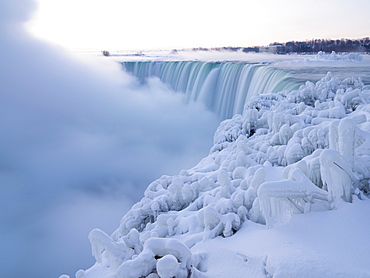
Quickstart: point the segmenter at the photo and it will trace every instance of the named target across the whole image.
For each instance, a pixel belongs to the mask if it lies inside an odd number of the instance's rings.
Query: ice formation
[[[364,199],[369,192],[370,166],[370,87],[363,84],[360,78],[337,79],[329,73],[317,83],[308,82],[297,90],[268,94],[255,95],[246,104],[243,113],[221,123],[214,136],[214,145],[208,156],[192,169],[181,171],[177,176],[163,176],[149,185],[142,200],[136,204],[122,219],[118,229],[110,236],[97,229],[92,231],[89,236],[96,263],[91,269],[79,273],[80,277],[94,277],[95,271],[100,271],[101,277],[136,278],[207,277],[204,263],[208,254],[194,252],[196,244],[218,237],[231,237],[246,223],[252,221],[270,227],[284,224],[295,214],[334,209],[342,202],[351,202],[353,198]]]
[[[358,61],[362,61],[363,58],[362,58],[361,54],[357,53],[345,53],[339,54],[334,51],[331,52],[331,54],[325,54],[325,52],[321,51],[319,51],[317,55],[312,59],[317,60],[345,60]]]

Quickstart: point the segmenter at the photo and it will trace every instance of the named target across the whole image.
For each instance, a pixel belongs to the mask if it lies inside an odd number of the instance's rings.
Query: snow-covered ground
[[[190,60],[197,61],[243,61],[253,63],[259,63],[263,62],[267,63],[289,61],[300,59],[305,59],[313,55],[277,55],[270,53],[255,53],[253,52],[245,53],[241,51],[228,51],[222,50],[218,51],[214,50],[204,51],[179,51],[174,53],[168,50],[148,51],[138,53],[134,51],[133,52],[114,50],[109,53],[112,55],[105,58],[116,61],[130,61],[134,60],[139,61],[178,61],[186,61]],[[100,51],[80,51],[80,54],[95,55],[101,55]]]
[[[329,71],[339,78],[345,78],[351,76],[359,76],[368,84],[370,84],[370,55],[354,53],[333,53],[327,54],[323,53],[313,54],[299,54],[279,55],[268,53],[254,53],[252,52],[246,53],[239,51],[234,52],[226,51],[179,51],[176,53],[172,53],[168,50],[164,51],[150,51],[141,53],[138,57],[136,52],[121,51],[117,50],[112,52],[112,56],[104,57],[109,60],[122,62],[127,61],[203,61],[207,62],[222,61],[233,61],[237,62],[241,61],[249,63],[262,63],[270,65],[271,67],[283,69],[291,72],[296,80],[303,81],[318,81]],[[78,55],[95,56],[102,56],[101,51],[80,51]]]
[[[257,53],[253,52],[218,50],[210,50],[206,51],[202,50],[195,51],[185,50],[180,50],[175,52],[168,50],[156,50],[140,52],[135,51],[115,50],[109,51],[110,55],[105,58],[117,61],[149,61],[186,61],[190,60],[197,61],[243,61],[253,63],[295,63],[325,61],[353,61],[351,62],[366,60],[370,59],[366,55],[362,55],[358,53],[336,53],[334,52],[329,54],[322,52],[311,54],[303,54],[291,53],[284,55],[277,55],[272,53],[262,52]],[[87,50],[75,50],[75,52],[84,55],[102,56],[102,52],[98,50]]]
[[[256,95],[248,102],[243,113],[221,123],[214,136],[214,145],[207,156],[194,167],[173,176],[163,176],[149,185],[142,200],[133,206],[123,218],[117,230],[111,236],[98,229],[94,229],[89,236],[96,263],[91,269],[77,271],[76,277],[92,278],[103,277],[133,278],[144,277],[154,278],[209,277],[370,277],[369,259],[370,245],[368,239],[370,202],[367,196],[370,190],[370,87],[357,78],[338,79],[329,73],[316,83],[308,82],[297,90],[272,94]]]
[[[370,201],[356,201],[350,204],[343,204],[335,210],[320,212],[312,212],[308,214],[294,216],[290,222],[283,226],[267,229],[263,226],[250,222],[246,223],[234,236],[225,239],[220,237],[201,244],[195,248],[196,252],[206,252],[208,256],[206,261],[207,277],[321,277],[369,277],[370,273],[368,261],[369,254],[368,233],[370,222],[368,215],[370,208]]]

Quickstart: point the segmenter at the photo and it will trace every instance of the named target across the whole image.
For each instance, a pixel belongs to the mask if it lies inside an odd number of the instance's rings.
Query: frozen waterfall
[[[241,114],[247,100],[254,94],[269,93],[275,93],[280,91],[297,89],[300,84],[292,78],[289,72],[279,69],[273,68],[264,64],[252,64],[245,62],[212,62],[190,61],[137,61],[133,62],[122,62],[123,68],[128,72],[136,76],[143,84],[148,77],[157,77],[163,82],[167,84],[175,91],[184,93],[187,102],[196,101],[200,101],[204,103],[206,107],[217,114],[221,120],[229,118],[236,114]]]

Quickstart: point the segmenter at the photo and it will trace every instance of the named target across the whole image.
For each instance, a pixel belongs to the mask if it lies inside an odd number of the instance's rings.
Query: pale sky
[[[210,0],[191,0],[185,1],[173,0],[38,0],[39,8],[29,25],[32,32],[38,36],[69,48],[130,49],[163,49],[199,47],[243,46],[266,45],[274,41],[283,42],[293,40],[303,40],[315,38],[362,38],[370,35],[370,0],[279,0],[230,0],[226,1]]]

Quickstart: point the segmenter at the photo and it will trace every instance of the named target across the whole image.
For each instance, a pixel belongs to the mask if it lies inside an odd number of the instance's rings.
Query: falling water
[[[196,101],[200,101],[204,103],[206,107],[217,114],[220,119],[224,119],[229,118],[236,114],[243,112],[245,102],[254,94],[273,93],[280,91],[297,89],[301,84],[291,78],[291,73],[284,70],[273,68],[263,64],[252,64],[244,62],[211,62],[189,61],[149,61],[147,62],[122,62],[124,69],[138,78],[141,83],[145,83],[146,79],[150,77],[157,77],[163,82],[171,87],[175,91],[184,93],[187,102]]]

